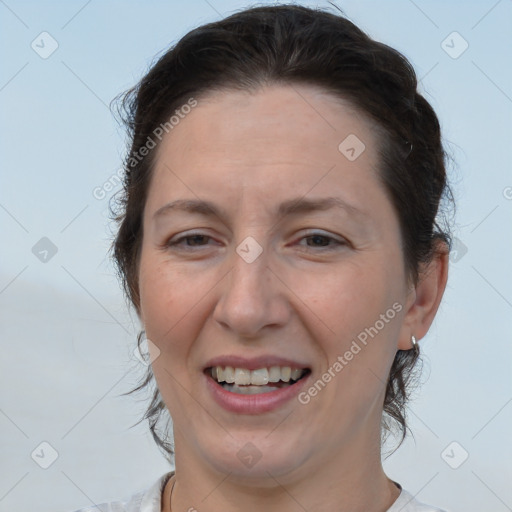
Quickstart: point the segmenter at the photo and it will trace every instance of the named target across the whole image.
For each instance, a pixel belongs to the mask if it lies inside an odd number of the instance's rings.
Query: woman
[[[381,440],[397,425],[403,439],[406,429],[404,413],[409,379],[419,354],[419,346],[434,318],[446,285],[450,237],[436,222],[442,198],[449,195],[438,119],[429,104],[417,91],[416,75],[407,60],[395,50],[372,40],[342,16],[295,5],[251,8],[194,30],[160,58],[140,83],[123,97],[132,144],[125,164],[125,184],[114,254],[126,292],[143,324],[152,363],[142,387],[155,380],[158,387],[146,414],[154,436],[176,468],[127,502],[110,503],[110,510],[152,511],[435,511],[439,509],[424,505],[386,476],[381,463]],[[173,443],[156,427],[161,412],[172,417]]]

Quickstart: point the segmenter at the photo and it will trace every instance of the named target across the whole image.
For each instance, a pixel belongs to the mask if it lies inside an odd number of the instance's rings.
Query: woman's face
[[[160,350],[152,366],[162,397],[173,419],[177,459],[197,460],[220,472],[240,476],[283,475],[323,467],[343,452],[346,458],[377,450],[386,379],[397,348],[409,341],[401,329],[410,300],[404,268],[398,218],[378,177],[377,137],[367,119],[342,102],[314,87],[293,85],[268,87],[256,93],[218,92],[203,100],[162,138],[144,212],[144,233],[139,273],[141,317],[149,340]],[[211,366],[231,366],[239,384],[222,387],[211,377]],[[296,384],[264,384],[267,378],[287,379],[287,368],[308,371]],[[249,377],[258,385],[243,387]]]

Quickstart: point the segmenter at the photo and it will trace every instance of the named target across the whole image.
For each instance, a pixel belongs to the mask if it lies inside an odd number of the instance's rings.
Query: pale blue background
[[[146,487],[169,468],[147,433],[146,422],[130,429],[143,413],[145,402],[118,395],[131,389],[143,367],[131,354],[135,344],[136,316],[128,312],[106,254],[113,227],[108,222],[107,198],[98,201],[91,192],[118,171],[124,146],[123,136],[106,106],[114,96],[135,83],[158,53],[194,27],[251,4],[244,1],[192,0],[188,2],[52,1],[27,2],[8,0],[0,2],[1,66],[0,70],[1,146],[0,220],[2,239],[0,278],[1,349],[0,462],[0,511],[67,512],[86,505],[125,496]],[[458,202],[456,235],[468,251],[451,266],[448,288],[435,324],[422,343],[426,355],[425,382],[411,412],[410,421],[415,436],[385,463],[389,474],[420,499],[457,512],[512,511],[512,448],[509,434],[512,424],[512,274],[511,270],[512,162],[512,1],[340,0],[337,4],[368,33],[405,53],[417,70],[423,90],[439,114],[448,148],[456,163],[450,171]],[[46,471],[35,464],[29,454],[44,440],[58,450],[59,458]],[[31,42],[45,30],[60,44],[56,52],[44,61],[31,49]],[[452,31],[458,31],[470,46],[457,60],[449,57],[440,44]],[[469,459],[456,470],[449,467],[440,454],[454,440],[469,453]],[[59,248],[57,254],[44,264],[30,250],[45,235]],[[302,2],[306,5],[328,5],[323,2]]]

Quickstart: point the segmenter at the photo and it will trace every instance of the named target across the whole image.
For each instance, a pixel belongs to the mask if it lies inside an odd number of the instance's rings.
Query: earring
[[[418,355],[419,353],[419,346],[417,341],[415,337],[416,336],[411,336],[411,340],[412,348]]]

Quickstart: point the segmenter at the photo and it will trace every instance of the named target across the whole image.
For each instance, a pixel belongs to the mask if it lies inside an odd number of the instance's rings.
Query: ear
[[[449,255],[449,249],[447,245],[444,241],[439,240],[436,244],[435,254],[430,263],[422,266],[420,271],[417,285],[411,288],[406,305],[406,311],[403,323],[401,329],[397,348],[401,350],[408,350],[412,349],[411,338],[413,335],[418,341],[425,336],[429,329],[433,321],[444,293],[448,277]]]

